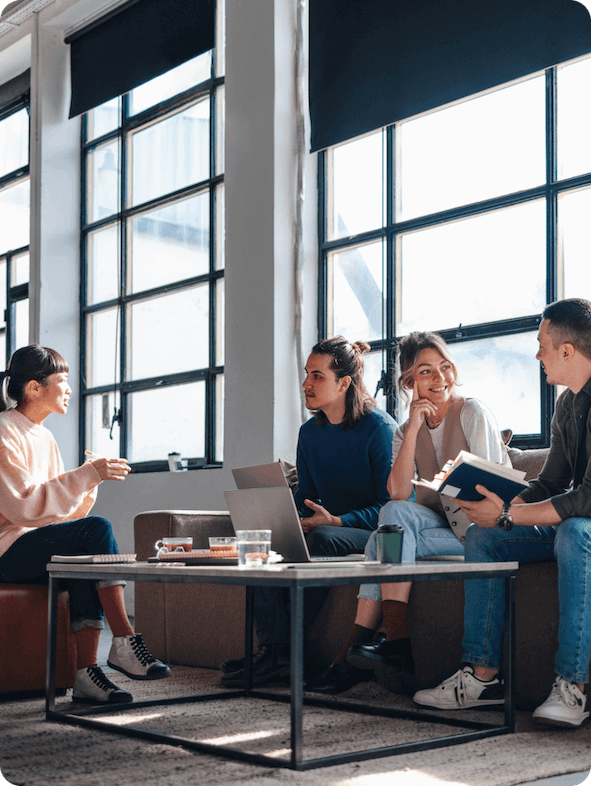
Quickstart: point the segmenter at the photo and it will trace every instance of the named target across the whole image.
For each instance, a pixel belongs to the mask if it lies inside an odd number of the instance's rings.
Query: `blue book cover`
[[[475,486],[479,484],[498,495],[503,501],[510,501],[529,485],[523,479],[525,473],[487,460],[462,450],[450,468],[444,473],[440,473],[431,481],[415,481],[415,484],[428,487],[450,497],[468,501],[478,501],[484,497],[475,490]]]

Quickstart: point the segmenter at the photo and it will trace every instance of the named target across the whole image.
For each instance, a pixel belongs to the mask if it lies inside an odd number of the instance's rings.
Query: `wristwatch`
[[[497,520],[497,526],[501,529],[507,532],[513,528],[514,524],[509,512],[511,506],[511,502],[504,502],[501,514]]]

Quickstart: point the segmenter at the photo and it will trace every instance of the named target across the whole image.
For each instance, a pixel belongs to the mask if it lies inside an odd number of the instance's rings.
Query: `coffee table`
[[[46,719],[95,728],[267,766],[288,768],[300,771],[456,744],[514,732],[514,615],[516,562],[480,563],[425,561],[395,565],[362,563],[343,566],[309,567],[302,565],[277,565],[264,568],[246,569],[233,566],[162,566],[151,563],[113,564],[67,564],[51,563],[47,566],[49,582]],[[303,646],[304,642],[303,619],[304,591],[307,587],[407,581],[467,580],[490,577],[503,579],[505,584],[505,698],[503,722],[498,725],[461,717],[461,713],[453,718],[419,710],[415,711],[373,706],[304,696]],[[55,695],[57,583],[60,578],[77,579],[122,579],[130,581],[243,585],[246,590],[245,652],[252,654],[246,661],[246,687],[241,690],[146,701],[135,701],[130,704],[56,709]],[[256,699],[290,702],[291,755],[288,760],[227,747],[86,717],[90,714],[97,715],[153,706],[245,697]],[[303,705],[328,707],[344,711],[437,723],[469,729],[463,733],[413,742],[304,760],[303,727]],[[291,689],[289,695],[253,689],[251,676],[253,636],[252,629],[252,590],[256,586],[288,588],[290,593],[291,631]]]

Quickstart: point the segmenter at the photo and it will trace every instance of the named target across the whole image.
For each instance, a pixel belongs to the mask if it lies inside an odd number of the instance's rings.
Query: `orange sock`
[[[113,636],[118,637],[129,635],[134,635],[134,631],[131,625],[125,609],[123,588],[121,585],[99,588],[98,593],[100,601]]]
[[[99,643],[100,633],[100,629],[89,627],[84,627],[74,633],[76,643],[77,659],[77,669],[81,669],[97,665],[97,654]]]
[[[379,630],[386,632],[388,641],[408,637],[407,624],[407,604],[403,602],[394,600],[384,600],[382,603],[382,623]]]

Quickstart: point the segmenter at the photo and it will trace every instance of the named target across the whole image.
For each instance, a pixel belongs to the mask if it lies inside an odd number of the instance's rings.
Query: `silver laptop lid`
[[[240,489],[287,487],[288,483],[282,468],[280,462],[273,462],[273,463],[255,466],[232,469],[232,472],[237,488]]]
[[[224,492],[225,497],[234,530],[270,529],[272,533],[271,549],[282,555],[285,562],[303,563],[310,562],[310,557],[291,490],[286,487],[256,488],[242,489]]]

